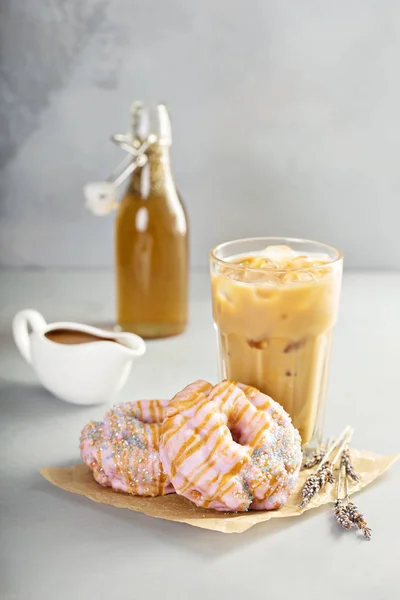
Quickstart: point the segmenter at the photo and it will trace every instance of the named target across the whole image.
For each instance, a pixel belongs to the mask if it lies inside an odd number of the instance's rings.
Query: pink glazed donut
[[[140,400],[142,401],[124,403],[116,405],[107,412],[103,423],[90,422],[83,430],[81,436],[81,456],[91,469],[96,480],[103,485],[111,487],[115,490],[143,496],[158,496],[174,492],[174,490],[161,464],[159,453],[159,448],[162,425],[161,424],[165,409],[168,404],[168,400]]]
[[[285,485],[274,489],[271,494],[262,500],[258,499],[264,495],[261,488],[254,497],[250,508],[254,510],[269,510],[279,508],[285,504],[288,498],[294,490],[302,462],[301,439],[298,431],[292,424],[291,418],[281,405],[265,394],[253,387],[240,383],[236,383],[257,410],[263,411],[272,421],[266,439],[269,450],[271,465],[275,461],[275,469],[284,466],[287,476],[282,469],[282,478],[286,480]],[[255,457],[260,450],[253,452],[253,460],[259,460]]]
[[[83,460],[91,470],[96,481],[103,486],[111,487],[110,481],[106,475],[102,466],[101,448],[104,444],[104,423],[97,421],[91,421],[86,424],[81,433],[80,442],[80,452]]]
[[[213,387],[207,382],[199,381],[188,386],[176,395],[169,404],[164,420],[160,451],[162,463],[177,493],[193,501],[197,506],[224,511],[270,510],[279,508],[284,505],[295,486],[300,468],[302,458],[299,432],[293,427],[290,418],[280,405],[254,388],[237,384],[231,381],[224,381]]]

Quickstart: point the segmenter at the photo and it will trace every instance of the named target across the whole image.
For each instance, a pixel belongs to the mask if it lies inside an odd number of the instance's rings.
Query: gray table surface
[[[298,518],[275,521],[256,526],[246,533],[229,535],[203,530],[102,505],[55,488],[42,478],[37,470],[43,466],[73,464],[79,460],[78,441],[80,429],[90,419],[102,418],[105,406],[79,407],[58,401],[40,387],[30,367],[20,357],[11,338],[10,321],[16,311],[27,306],[40,310],[48,320],[75,320],[104,325],[113,322],[113,278],[110,272],[94,271],[0,272],[0,487],[1,530],[0,600],[154,599],[167,598],[257,600],[271,598],[344,599],[394,599],[400,597],[399,559],[400,555],[400,464],[396,464],[386,475],[359,494],[356,500],[373,527],[373,539],[369,544],[353,533],[340,532],[326,506]],[[400,274],[349,273],[345,275],[340,318],[335,341],[328,400],[327,432],[338,433],[347,422],[355,426],[354,446],[392,455],[400,450],[399,422]],[[119,400],[149,397],[168,397],[196,377],[216,381],[216,354],[210,309],[208,279],[205,273],[192,276],[191,322],[186,333],[176,338],[149,342],[147,354],[138,362]]]

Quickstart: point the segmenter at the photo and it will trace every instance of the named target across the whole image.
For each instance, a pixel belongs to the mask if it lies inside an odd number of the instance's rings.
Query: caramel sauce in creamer
[[[48,331],[45,335],[46,338],[53,342],[61,344],[72,345],[96,342],[101,341],[106,341],[115,343],[119,343],[118,341],[112,338],[101,337],[79,330],[59,329]]]

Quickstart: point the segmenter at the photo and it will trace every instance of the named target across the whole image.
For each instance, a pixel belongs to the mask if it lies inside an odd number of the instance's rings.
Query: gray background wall
[[[173,156],[175,175],[191,216],[193,266],[205,266],[210,245],[234,237],[269,234],[305,236],[333,243],[345,251],[348,267],[400,268],[399,216],[400,4],[397,0],[207,0],[0,0],[0,264],[25,266],[112,265],[113,247],[113,217],[95,218],[84,210],[81,189],[86,181],[105,177],[123,155],[108,142],[110,133],[126,129],[131,100],[166,101],[172,112],[174,137]]]

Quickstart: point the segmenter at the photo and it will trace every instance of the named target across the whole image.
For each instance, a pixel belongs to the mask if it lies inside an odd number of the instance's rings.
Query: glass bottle
[[[163,105],[158,105],[155,112],[156,130],[150,139],[154,140],[146,151],[147,163],[133,172],[127,189],[119,205],[116,222],[115,253],[117,290],[117,323],[123,330],[136,333],[146,338],[154,338],[176,335],[184,330],[187,322],[188,266],[188,230],[186,213],[173,179],[170,161],[171,130],[167,108]],[[140,130],[143,125],[145,111],[139,106],[134,104],[132,143],[137,148],[145,138]]]

